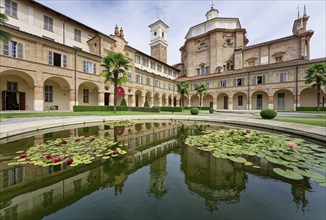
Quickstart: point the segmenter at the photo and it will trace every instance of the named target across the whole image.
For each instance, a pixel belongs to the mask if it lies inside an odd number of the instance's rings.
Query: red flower
[[[48,160],[52,158],[52,155],[50,154],[48,154],[43,157],[45,158],[43,159]]]
[[[27,154],[22,154],[21,153],[20,158],[26,158],[27,156]]]
[[[79,142],[80,140],[81,139],[76,139],[75,142]]]
[[[69,165],[73,163],[73,159],[71,158],[67,158],[65,162],[68,166]]]
[[[84,135],[84,138],[88,138],[89,136],[88,135]]]
[[[61,145],[62,144],[67,144],[67,141],[62,139]]]
[[[54,163],[60,162],[62,159],[61,157],[57,157],[52,160]]]
[[[91,137],[90,142],[95,140],[97,138],[92,138]]]
[[[117,150],[113,151],[113,154],[119,154],[119,152],[120,151]]]
[[[293,149],[297,147],[297,144],[293,142],[287,142],[288,147],[289,147]]]

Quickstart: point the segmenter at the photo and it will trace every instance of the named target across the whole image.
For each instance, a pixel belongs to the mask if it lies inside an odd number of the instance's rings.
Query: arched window
[[[162,32],[162,38],[164,38],[164,32]]]

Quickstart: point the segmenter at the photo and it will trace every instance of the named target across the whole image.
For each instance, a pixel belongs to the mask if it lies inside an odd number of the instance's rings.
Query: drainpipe
[[[155,93],[154,95],[155,90],[154,85],[155,87],[154,83],[155,85],[154,80],[155,76],[153,73],[153,96],[152,101],[153,105],[151,106],[154,106],[155,102]]]
[[[65,25],[67,18],[68,17],[66,17],[63,22],[63,45],[65,45]]]
[[[247,102],[247,110],[251,110],[250,107],[250,81],[251,83],[250,78],[250,71],[248,74],[248,87]]]
[[[76,49],[75,48],[74,57],[74,62],[75,60],[74,65],[75,63],[74,68],[74,83],[75,93],[74,102],[76,107],[77,99],[76,101],[77,94],[77,90],[76,86],[77,87],[76,81],[77,69],[76,71],[77,65],[77,54],[78,50]]]

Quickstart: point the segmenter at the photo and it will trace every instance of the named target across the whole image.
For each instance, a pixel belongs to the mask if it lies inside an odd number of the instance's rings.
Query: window
[[[168,68],[164,67],[164,74],[167,74],[167,69]]]
[[[206,87],[208,90],[209,86],[209,82],[206,82]]]
[[[253,59],[252,61],[248,61],[248,67],[252,67],[255,66],[255,61]]]
[[[205,67],[203,66],[201,66],[201,75],[205,75],[204,74]]]
[[[136,55],[135,58],[135,62],[139,64],[140,64],[140,56]]]
[[[13,17],[17,18],[17,3],[13,1],[9,0],[5,0],[5,14]]]
[[[159,89],[160,85],[160,80],[155,80],[155,87],[158,87]]]
[[[53,190],[51,190],[48,192],[43,193],[43,208],[45,208],[51,206],[53,203]]]
[[[227,65],[223,65],[225,71],[226,70],[233,70],[234,68],[234,66],[230,63],[225,64]],[[249,62],[248,61],[248,63],[249,63]]]
[[[6,188],[10,186],[15,185],[19,183],[23,182],[24,178],[24,168],[22,167],[17,167],[19,168],[8,169],[10,170],[5,170],[3,173],[3,188]]]
[[[275,58],[275,62],[282,62],[283,60],[283,56],[276,56]]]
[[[138,146],[142,145],[142,137],[137,137],[135,141],[136,142],[135,145]]]
[[[91,73],[95,74],[96,72],[96,64],[88,61],[83,61],[83,71],[87,73]]]
[[[265,76],[258,76],[254,77],[254,84],[264,84],[265,82]]]
[[[24,44],[13,41],[3,41],[3,55],[14,57],[14,58],[18,58],[23,59],[24,57],[24,50],[23,45]]]
[[[243,106],[243,96],[238,96],[238,106]]]
[[[142,84],[143,79],[142,81],[142,75],[138,75],[137,73],[136,78],[136,83]]]
[[[280,73],[280,82],[286,82],[287,80],[287,73]]]
[[[162,66],[158,64],[157,66],[157,70],[160,72],[162,72]]]
[[[226,87],[227,83],[227,81],[225,80],[221,80],[220,82],[220,86],[221,88]]]
[[[172,89],[172,85],[170,83],[168,86],[169,91],[170,90]]]
[[[53,19],[50,17],[45,15],[43,16],[44,22],[44,27],[42,27],[46,30],[54,32],[53,31]]]
[[[50,51],[48,53],[48,64],[51,65],[55,66],[62,67],[66,68],[67,66],[67,57],[68,56],[64,55]]]
[[[143,59],[143,65],[146,67],[148,67],[148,60],[147,59]]]
[[[83,89],[83,103],[89,103],[89,90],[87,89]]]
[[[197,71],[197,75],[200,75],[200,69],[198,67]]]
[[[239,79],[235,79],[235,80],[234,83],[235,81],[235,86],[243,86],[244,84],[244,78],[237,78]]]
[[[94,36],[89,34],[88,37],[89,40],[93,38]]]
[[[10,91],[17,91],[18,89],[18,83],[16,82],[12,82],[8,81],[7,84],[7,90]]]
[[[81,42],[81,30],[74,28],[74,40],[80,42]]]
[[[171,76],[172,76],[172,70],[170,69],[168,69],[168,75]]]
[[[45,85],[45,102],[53,102],[53,86],[51,86]]]
[[[205,67],[205,74],[209,74],[209,67]]]
[[[173,71],[173,77],[177,77],[177,75],[176,71]]]
[[[152,60],[150,63],[151,67],[151,69],[155,70],[156,68],[156,62],[155,64]]]
[[[149,85],[150,85],[150,78],[146,78],[146,84]]]
[[[132,72],[128,72],[128,81],[131,82],[132,82]]]
[[[195,90],[197,86],[197,84],[192,84],[191,88],[192,86],[192,90]]]

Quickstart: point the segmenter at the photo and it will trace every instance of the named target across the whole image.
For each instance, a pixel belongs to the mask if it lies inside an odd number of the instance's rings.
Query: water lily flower
[[[297,144],[293,142],[287,142],[288,147],[289,147],[293,149],[297,147]]]
[[[201,136],[205,139],[208,139],[208,136],[206,135]]]
[[[75,139],[75,142],[79,142],[80,141],[79,137],[78,139]]]
[[[53,162],[56,163],[61,161],[63,159],[61,157],[57,157],[53,159]]]
[[[246,139],[250,139],[251,137],[251,135],[247,134],[248,135],[244,135],[244,136]]]
[[[73,159],[69,157],[69,159],[68,157],[65,162],[68,166],[69,165],[73,163]]]
[[[113,151],[113,154],[119,154],[119,152],[120,151],[117,150]]]
[[[20,158],[26,158],[27,156],[27,154],[22,154],[21,153]]]
[[[220,133],[220,136],[224,136],[225,135],[225,131],[223,130],[222,130],[218,133]]]
[[[89,136],[88,135],[84,135],[84,138],[88,138]]]
[[[61,144],[67,144],[67,141],[62,139]]]
[[[93,141],[97,138],[91,138],[90,141]]]
[[[47,160],[52,159],[52,155],[50,154],[48,154],[44,156],[44,159]]]

